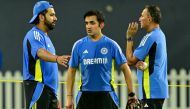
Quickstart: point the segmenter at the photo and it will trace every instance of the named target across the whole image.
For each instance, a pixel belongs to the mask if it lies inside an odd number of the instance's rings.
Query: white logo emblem
[[[83,54],[87,54],[88,52],[86,49],[83,53]]]
[[[34,36],[35,40],[36,40],[40,41],[41,39],[39,32],[35,31],[33,32]]]
[[[106,48],[102,48],[101,51],[102,54],[107,54],[108,53],[108,49]]]
[[[143,106],[145,107],[149,107],[147,104],[147,103]]]

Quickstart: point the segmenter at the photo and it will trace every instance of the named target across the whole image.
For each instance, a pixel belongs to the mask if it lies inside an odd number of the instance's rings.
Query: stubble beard
[[[52,22],[49,22],[45,17],[45,24],[49,30],[53,30],[55,27],[55,21],[51,23]]]

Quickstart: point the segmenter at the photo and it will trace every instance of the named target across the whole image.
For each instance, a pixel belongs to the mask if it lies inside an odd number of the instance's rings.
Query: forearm
[[[127,61],[128,65],[135,65],[138,61],[138,59],[132,54],[134,53],[133,46],[133,40],[129,40],[131,41],[127,41],[126,48],[126,53]]]
[[[68,73],[67,78],[67,96],[72,96],[73,90],[73,88],[75,80],[76,69],[74,68],[69,67],[68,71],[67,75]]]
[[[138,28],[138,23],[136,22],[133,22],[129,23],[129,24],[126,34],[127,41],[126,48],[126,54],[127,60],[129,65],[135,65],[138,60],[133,54],[133,39],[137,32]]]
[[[133,56],[133,41],[129,41],[125,42],[127,43],[126,47],[127,49],[126,50],[126,54],[127,58],[131,59]]]
[[[124,63],[121,67],[122,72],[123,71],[126,83],[128,87],[128,93],[133,92],[134,92],[133,85],[132,77],[130,68],[129,67],[126,62],[125,65]]]
[[[126,54],[127,60],[129,65],[134,65],[133,56],[133,41],[127,41],[126,50]]]
[[[56,60],[58,56],[56,55],[51,54],[51,53],[46,50],[42,48],[40,48],[39,50],[38,48],[37,55],[40,59],[41,59],[45,61],[52,62],[56,62]]]

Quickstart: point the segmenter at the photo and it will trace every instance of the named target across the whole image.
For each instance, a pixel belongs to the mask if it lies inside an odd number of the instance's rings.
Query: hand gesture
[[[135,37],[133,36],[137,33],[138,27],[138,23],[136,22],[131,22],[133,23],[129,23],[128,30],[127,28],[126,38]]]
[[[61,55],[63,56],[58,56],[56,59],[57,63],[66,67],[67,67],[70,57],[70,55]]]

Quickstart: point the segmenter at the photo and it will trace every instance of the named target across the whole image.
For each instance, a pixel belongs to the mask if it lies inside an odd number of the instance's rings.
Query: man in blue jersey
[[[72,55],[69,64],[67,83],[67,98],[66,109],[74,109],[73,97],[72,92],[73,94],[73,87],[75,78],[76,71],[78,67],[81,74],[81,83],[80,90],[78,93],[76,101],[77,103],[77,109],[118,109],[119,102],[117,97],[114,91],[113,83],[114,63],[115,62],[119,65],[124,74],[127,85],[128,85],[129,99],[132,98],[136,99],[135,93],[134,93],[132,81],[131,72],[129,68],[125,57],[122,52],[122,51],[117,43],[103,34],[101,30],[103,29],[104,25],[104,18],[101,12],[94,10],[85,13],[84,17],[87,35],[83,38],[75,42],[72,51]]]
[[[34,6],[33,12],[33,16],[29,23],[35,25],[32,29],[28,31],[24,39],[23,44],[23,74],[25,93],[26,105],[26,109],[30,109],[35,106],[38,109],[60,109],[60,104],[59,106],[57,96],[58,84],[58,67],[57,63],[66,67],[67,67],[67,64],[69,56],[65,55],[66,56],[60,56],[56,55],[55,49],[48,35],[48,32],[54,28],[57,20],[53,6],[53,5],[46,1],[38,1]]]
[[[127,42],[127,49],[126,53],[129,65],[136,65],[137,69],[138,82],[139,86],[140,99],[142,99],[143,107],[143,109],[162,109],[163,104],[165,99],[168,98],[168,90],[167,69],[167,56],[166,41],[165,36],[161,29],[159,25],[160,24],[161,16],[161,12],[159,7],[154,5],[147,5],[142,12],[140,17],[139,19],[141,27],[147,31],[147,34],[142,38],[141,42],[137,48],[133,51],[133,38],[135,35],[138,29],[138,23],[136,22],[129,23],[128,29],[126,34]]]

